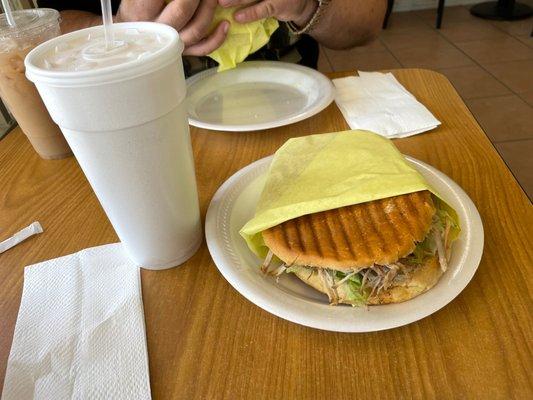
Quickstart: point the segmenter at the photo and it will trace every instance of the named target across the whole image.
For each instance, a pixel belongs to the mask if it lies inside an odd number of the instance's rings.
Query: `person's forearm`
[[[326,47],[334,49],[344,49],[367,43],[376,37],[381,29],[386,8],[386,0],[331,0],[329,4],[325,9],[317,25],[311,30],[310,35]]]
[[[62,33],[66,33],[85,28],[102,24],[102,17],[98,15],[89,12],[81,11],[70,10],[66,11],[62,11],[60,12],[62,20],[61,23],[61,29]]]

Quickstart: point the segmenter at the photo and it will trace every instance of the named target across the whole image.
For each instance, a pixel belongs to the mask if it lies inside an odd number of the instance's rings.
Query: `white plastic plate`
[[[253,61],[241,63],[237,68],[218,73],[215,67],[187,79],[187,107],[190,125],[202,128],[223,131],[251,131],[274,128],[297,122],[315,115],[330,104],[334,97],[334,87],[327,77],[315,70],[295,64],[269,61]]]
[[[457,211],[461,224],[461,234],[453,246],[452,256],[447,270],[438,283],[426,293],[403,303],[356,308],[347,305],[329,306],[327,297],[302,282],[291,274],[283,274],[277,283],[274,278],[262,275],[259,269],[261,262],[248,248],[238,231],[254,214],[255,208],[265,182],[266,175],[273,156],[255,162],[237,172],[222,185],[213,198],[207,213],[205,230],[208,247],[214,261],[221,273],[233,287],[249,300],[270,313],[299,324],[324,330],[344,332],[367,332],[388,329],[408,324],[430,315],[451,302],[467,285],[472,278],[480,262],[484,243],[483,228],[479,213],[471,200],[459,186],[443,173],[428,165],[411,157],[406,157],[439,193],[447,203]]]

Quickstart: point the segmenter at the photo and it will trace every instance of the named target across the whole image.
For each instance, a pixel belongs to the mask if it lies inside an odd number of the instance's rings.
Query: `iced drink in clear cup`
[[[53,39],[39,46],[29,53],[25,61],[27,77],[35,83],[53,119],[60,127],[112,224],[130,256],[139,265],[149,269],[164,269],[183,263],[197,251],[202,239],[196,182],[185,101],[186,89],[181,57],[183,46],[176,31],[167,25],[146,22],[113,24],[115,43],[110,50],[106,48],[102,26],[77,31]]]
[[[25,74],[24,59],[28,52],[41,43],[60,35],[59,14],[56,10],[48,9],[14,10],[13,16],[17,26],[10,26],[4,14],[0,15],[0,96],[6,104],[36,151],[42,158],[49,159],[63,158],[72,154],[68,145],[59,128],[50,117],[33,83],[26,79]]]

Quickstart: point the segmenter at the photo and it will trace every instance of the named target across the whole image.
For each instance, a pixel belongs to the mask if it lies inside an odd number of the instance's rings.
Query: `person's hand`
[[[165,7],[166,3],[164,0],[150,0],[146,1],[142,0],[122,0],[115,17],[116,22],[143,21],[154,21],[159,15]]]
[[[184,55],[204,56],[210,53],[222,45],[226,37],[229,26],[229,21],[222,21],[213,31],[209,31],[217,4],[217,0],[173,0],[167,4],[165,0],[122,0],[116,16],[116,22],[131,21],[153,21],[167,24],[173,27],[178,31],[185,46]]]
[[[234,14],[235,20],[240,23],[246,23],[269,17],[273,17],[281,21],[291,21],[295,23],[299,26],[305,26],[312,16],[318,5],[317,0],[224,0],[218,0],[220,5],[224,7],[230,7],[237,6],[244,7]]]

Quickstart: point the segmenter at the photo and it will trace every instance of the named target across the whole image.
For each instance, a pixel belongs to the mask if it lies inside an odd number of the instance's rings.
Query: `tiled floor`
[[[533,19],[511,22],[487,21],[471,16],[467,7],[458,6],[445,8],[442,29],[434,29],[436,10],[415,11],[392,14],[387,28],[376,41],[366,46],[346,51],[334,51],[322,48],[319,69],[324,72],[354,70],[375,70],[408,67],[421,67],[437,70],[449,78],[519,181],[529,197],[533,199],[533,37],[529,36],[533,28]]]

